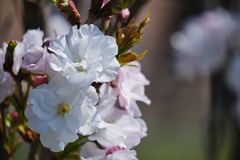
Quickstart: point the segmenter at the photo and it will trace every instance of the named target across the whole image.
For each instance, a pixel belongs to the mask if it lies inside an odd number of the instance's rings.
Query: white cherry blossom
[[[55,53],[55,57],[50,60],[50,64],[52,68],[56,71],[61,72],[68,77],[69,82],[76,84],[84,83],[86,84],[90,84],[93,82],[109,82],[115,79],[120,65],[115,57],[118,52],[118,47],[114,38],[109,36],[105,36],[98,28],[97,26],[90,24],[92,25],[84,25],[78,30],[76,25],[72,27],[67,35],[63,35],[52,40],[48,49]]]
[[[3,48],[1,49],[0,47],[0,103],[2,103],[4,99],[8,96],[12,95],[14,92],[15,90],[15,86],[14,88],[15,83],[13,79],[9,73],[4,71],[3,66],[3,65],[5,62],[5,56],[7,47],[7,43],[3,43]]]
[[[0,80],[0,103],[3,102],[4,99],[9,96],[13,94],[15,90],[15,82],[11,76],[8,72],[2,72],[4,73],[0,74],[1,79]]]
[[[35,45],[42,46],[43,42],[43,31],[34,29],[30,30],[28,30],[23,36],[23,41],[21,42],[17,41],[17,45],[14,51],[14,60],[13,67],[12,69],[15,74],[17,74],[22,65],[22,60],[27,51],[27,50],[31,45]]]
[[[100,115],[96,111],[95,106],[98,100],[97,93],[93,87],[87,88],[82,88],[78,85],[73,85],[69,84],[65,77],[60,74],[56,74],[52,80],[50,81],[48,85],[44,84],[31,91],[28,100],[29,104],[25,111],[25,115],[28,120],[27,124],[30,129],[40,134],[40,139],[43,145],[44,146],[55,152],[62,151],[67,144],[74,141],[78,139],[77,133],[85,135],[90,135],[96,130],[101,119]]]

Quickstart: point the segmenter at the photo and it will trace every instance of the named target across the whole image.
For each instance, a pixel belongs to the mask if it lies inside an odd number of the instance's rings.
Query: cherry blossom
[[[141,133],[147,130],[141,127],[145,125],[140,124],[137,120],[130,116],[124,111],[120,110],[114,106],[116,99],[115,97],[116,95],[112,89],[109,84],[103,84],[100,89],[99,92],[99,96],[100,100],[98,104],[98,111],[104,121],[101,122],[97,131],[92,135],[87,138],[92,141],[96,141],[103,146],[109,148],[116,146],[120,146],[128,149],[133,147],[139,144],[143,134],[145,133]]]
[[[15,89],[15,83],[13,79],[9,73],[4,71],[3,66],[3,65],[5,61],[5,56],[7,47],[7,43],[3,43],[3,47],[4,48],[0,49],[0,92],[1,90],[0,95],[0,103],[2,103],[4,99],[8,96],[12,95],[14,93]]]
[[[26,54],[24,55],[24,59],[22,64],[22,68],[24,68],[26,70],[36,74],[51,74],[49,73],[51,69],[49,65],[49,58],[54,55],[52,55],[48,53],[46,49],[36,45],[32,45],[32,46],[28,48]]]
[[[231,37],[236,31],[236,23],[234,19],[231,14],[226,11],[222,9],[218,9],[214,11],[207,11],[203,13],[200,17],[196,17],[191,19],[186,22],[184,26],[182,31],[177,32],[172,36],[171,41],[172,46],[175,50],[174,56],[175,60],[173,66],[175,72],[177,77],[181,79],[187,79],[191,80],[197,75],[202,75],[210,73],[219,69],[224,62],[228,51],[229,41]]]
[[[41,46],[43,42],[43,31],[38,30],[34,29],[30,30],[28,30],[23,36],[23,41],[21,42],[17,41],[17,45],[14,51],[14,58],[13,71],[16,75],[17,74],[22,65],[22,61],[23,57],[26,53],[28,48],[32,45],[36,45]]]
[[[80,152],[81,158],[83,160],[138,160],[136,157],[136,153],[134,150],[122,149],[121,147],[117,146],[113,147],[109,149],[110,148],[99,149],[95,143],[91,142],[87,142],[82,148]]]
[[[118,52],[118,47],[114,38],[109,36],[105,36],[98,28],[97,26],[90,24],[92,25],[82,25],[80,29],[77,29],[77,26],[73,26],[70,31],[67,35],[63,35],[52,40],[48,49],[55,53],[53,58],[50,61],[50,65],[55,71],[62,72],[66,76],[67,76],[70,83],[78,84],[82,83],[89,84],[89,85],[93,82],[109,82],[115,79],[120,65],[115,57]]]
[[[150,83],[141,72],[141,66],[139,62],[135,61],[128,63],[128,65],[124,66],[119,69],[117,78],[114,82],[114,84],[119,91],[119,102],[120,106],[124,108],[128,111],[129,115],[136,117],[140,117],[141,116],[141,112],[136,102],[137,101],[141,101],[149,105],[151,102],[145,94],[144,91],[144,87],[145,85],[149,85]],[[134,66],[129,66],[132,65]]]
[[[40,134],[40,139],[43,145],[44,146],[55,152],[62,151],[68,143],[76,141],[78,138],[77,132],[81,134],[86,135],[92,134],[98,127],[98,125],[101,120],[101,118],[96,111],[95,104],[97,103],[98,99],[95,89],[93,87],[87,88],[82,88],[78,85],[70,85],[66,79],[66,77],[64,77],[60,74],[56,74],[52,80],[48,84],[44,84],[31,91],[28,100],[29,104],[25,111],[25,115],[28,120],[27,124],[30,129]]]

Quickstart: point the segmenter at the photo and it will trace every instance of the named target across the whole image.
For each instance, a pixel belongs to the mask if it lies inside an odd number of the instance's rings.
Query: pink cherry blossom
[[[98,111],[101,116],[103,120],[99,125],[99,127],[97,131],[92,135],[87,138],[91,141],[95,141],[95,140],[104,147],[110,148],[116,146],[120,146],[124,148],[128,148],[129,149],[139,144],[142,137],[145,137],[142,135],[146,135],[146,130],[147,132],[146,126],[144,121],[140,123],[139,121],[131,116],[128,115],[126,111],[118,109],[119,108],[114,107],[114,106],[116,99],[116,95],[115,90],[112,89],[110,85],[105,83],[101,87],[99,91],[99,96],[100,100],[98,104]]]
[[[14,56],[13,71],[16,75],[17,74],[22,65],[22,60],[24,56],[27,52],[27,49],[32,45],[38,45],[40,47],[42,45],[43,41],[43,31],[32,29],[33,30],[29,30],[24,34],[23,39],[23,41],[21,42],[17,41],[17,45],[14,52]]]
[[[124,108],[128,111],[129,115],[136,117],[140,117],[141,116],[141,112],[136,102],[137,101],[141,101],[149,105],[151,102],[145,94],[144,91],[144,87],[145,85],[149,85],[150,83],[141,72],[141,66],[139,62],[138,61],[134,61],[129,63],[128,62],[128,65],[122,67],[119,69],[117,78],[114,82],[114,84],[119,91],[119,102],[120,106]],[[136,67],[128,66],[129,65],[132,65]]]
[[[22,67],[23,68],[26,70],[36,74],[47,74],[50,68],[51,69],[49,65],[49,59],[51,55],[48,53],[46,49],[41,47],[41,46],[34,45],[29,48],[28,49],[26,54],[25,54],[23,62]]]
[[[136,157],[136,151],[133,150],[123,149],[119,146],[115,146],[111,148],[109,148],[99,149],[95,143],[91,142],[86,142],[81,149],[80,153],[81,157],[82,160],[138,160]]]

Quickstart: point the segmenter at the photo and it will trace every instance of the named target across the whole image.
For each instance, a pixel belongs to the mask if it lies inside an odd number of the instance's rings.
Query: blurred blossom
[[[67,20],[66,18],[61,15],[57,14],[54,14],[49,17],[47,25],[48,25],[48,35],[52,38],[56,38],[57,36],[69,34],[68,33],[71,27],[71,25]]]
[[[3,65],[5,62],[5,56],[7,48],[7,43],[3,43],[3,48],[1,49],[0,47],[0,103],[2,103],[4,99],[8,96],[12,95],[14,93],[15,89],[14,84],[15,86],[15,83],[13,79],[9,73],[4,71],[4,69]]]
[[[15,89],[14,84],[15,86],[15,82],[11,76],[8,72],[3,72],[3,74],[1,74],[2,79],[0,81],[0,103],[3,102],[4,99],[8,96],[12,95],[14,93]]]
[[[230,88],[239,96],[240,96],[240,55],[235,55],[232,59],[231,64],[230,64],[227,76],[227,82]]]
[[[5,62],[5,56],[7,48],[7,46],[8,46],[6,42],[3,43],[3,48],[0,48],[0,81],[2,78],[2,76],[1,76],[4,71],[3,65]]]
[[[193,79],[197,74],[207,74],[220,68],[224,61],[226,57],[229,48],[229,41],[231,37],[237,30],[237,26],[235,21],[233,17],[228,12],[221,9],[218,9],[214,11],[207,11],[203,13],[200,17],[193,18],[185,23],[183,30],[175,33],[171,38],[171,44],[175,51],[174,57],[176,61],[174,62],[173,66],[176,73],[179,78],[189,79]]]

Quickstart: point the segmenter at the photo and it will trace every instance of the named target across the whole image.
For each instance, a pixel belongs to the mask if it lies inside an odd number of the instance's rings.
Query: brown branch
[[[40,146],[40,142],[39,133],[35,139],[35,141],[31,142],[29,156],[28,155],[28,160],[39,160],[39,154]]]

